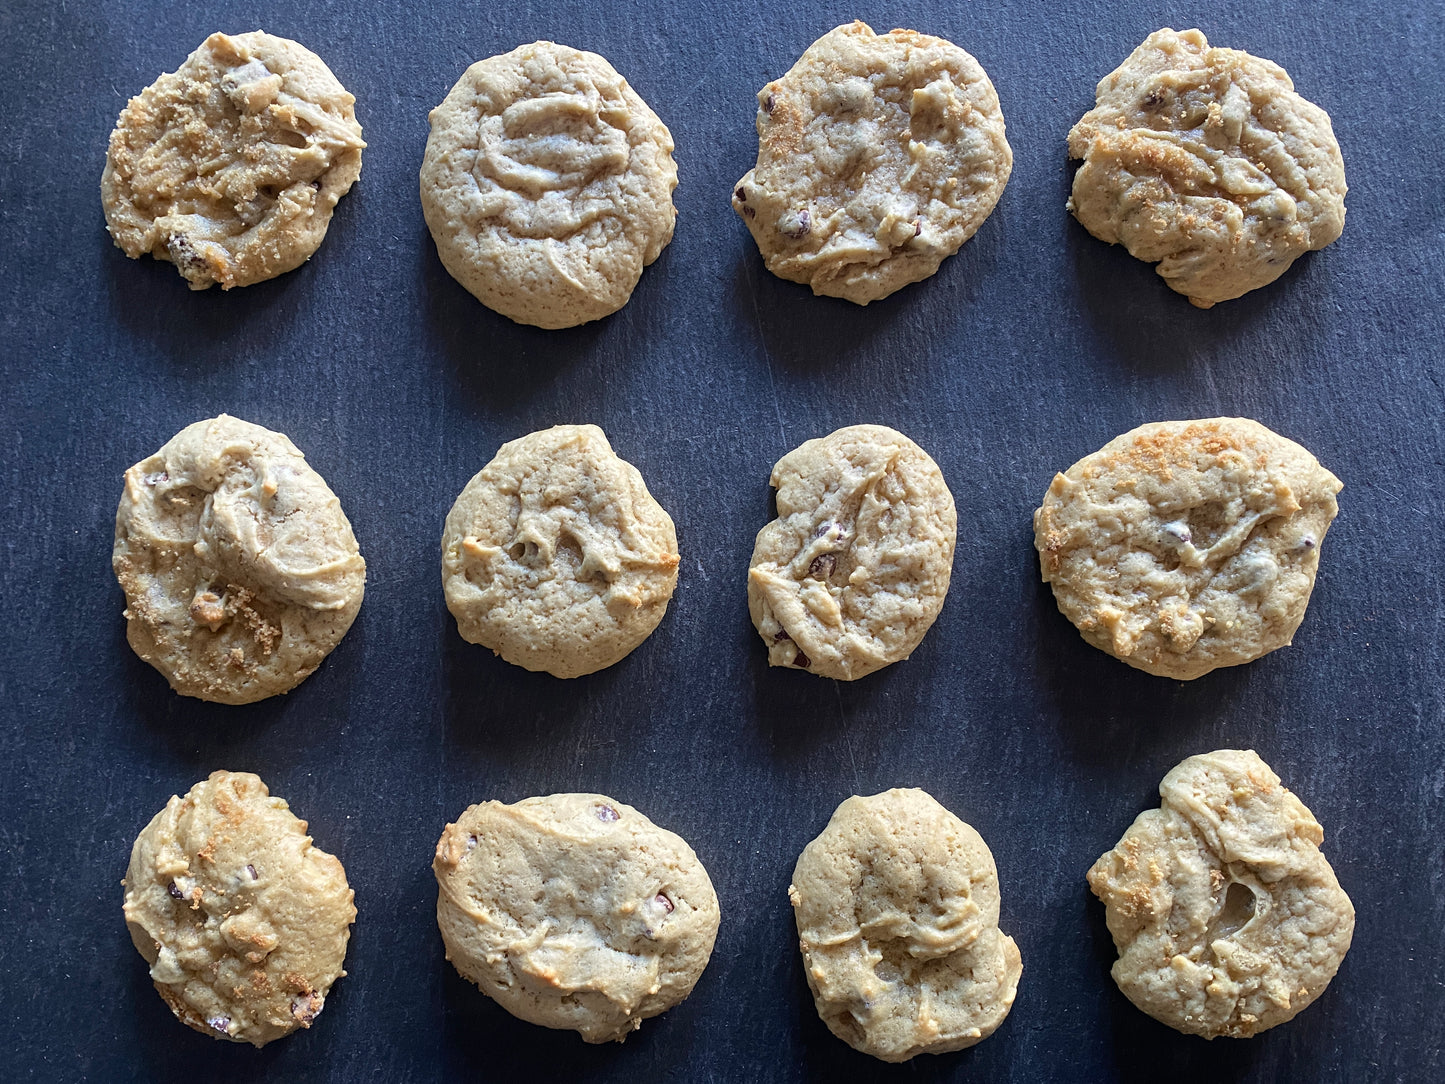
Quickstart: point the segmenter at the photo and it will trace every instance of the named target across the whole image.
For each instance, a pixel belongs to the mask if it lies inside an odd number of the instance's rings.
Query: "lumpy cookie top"
[[[311,674],[347,631],[359,610],[364,592],[365,564],[339,500],[286,436],[224,414],[186,427],[158,452],[128,469],[116,519],[113,567],[127,598],[128,641],[140,656],[163,673],[178,693],[224,703],[243,704],[288,691]]]
[[[1148,673],[1186,681],[1220,667],[1245,663],[1289,643],[1302,620],[1313,588],[1323,537],[1336,513],[1340,481],[1299,445],[1246,418],[1150,423],[1120,436],[1054,478],[1033,520],[1043,579],[1051,584],[1059,607],[1092,645]]]
[[[621,1041],[641,1023],[687,998],[708,963],[719,924],[718,902],[707,872],[687,843],[629,806],[598,794],[557,794],[506,805],[495,800],[472,806],[441,835],[433,867],[439,886],[437,914],[448,957],[462,975],[520,1019],[553,1028],[576,1029],[587,1042]]]
[[[789,892],[794,909],[807,980],[821,1018],[833,1033],[857,1049],[889,1062],[901,1062],[921,1053],[942,1053],[969,1047],[990,1035],[1010,1012],[1022,971],[1017,944],[999,929],[1000,894],[994,858],[977,832],[920,789],[895,789],[870,797],[850,797],[838,807],[825,830],[805,848],[797,863]]]
[[[1141,814],[1113,850],[1101,856],[1088,873],[1089,885],[1106,906],[1107,923],[1120,956],[1111,971],[1122,992],[1141,1010],[1179,1031],[1206,1037],[1248,1037],[1290,1019],[1318,997],[1334,976],[1352,941],[1354,908],[1319,848],[1324,833],[1312,814],[1253,751],[1221,750],[1188,758],[1167,774],[1160,786],[1161,807]]]
[[[1342,157],[1327,113],[1295,92],[1290,78],[1280,66],[1242,51],[1210,47],[1199,29],[1179,33],[1167,28],[1150,35],[1119,67],[1096,86],[1096,105],[1069,131],[1069,155],[1085,160],[1075,176],[1069,208],[1089,232],[1101,240],[1123,244],[1134,257],[1153,263],[1169,286],[1203,309],[1271,283],[1306,251],[1322,248],[1339,237],[1344,224],[1346,187]]]
[[[770,271],[786,280],[810,284],[816,294],[836,296],[864,305],[929,276],[979,228],[995,206],[1011,174],[1012,156],[997,95],[986,73],[969,53],[945,40],[901,28],[880,36],[861,21],[835,28],[812,44],[788,73],[758,92],[758,163],[734,187],[732,205],[750,229]]]
[[[650,494],[638,470],[615,454],[602,430],[595,425],[561,425],[511,441],[467,484],[448,514],[442,540],[443,583],[448,607],[464,640],[486,646],[512,664],[566,678],[588,674],[618,662],[642,642],[661,621],[676,585],[679,559],[673,521]]]
[[[646,266],[656,259],[672,237],[675,218],[671,195],[678,182],[671,135],[664,123],[602,56],[541,40],[472,65],[430,116],[431,128],[420,177],[422,210],[447,272],[488,307],[516,321],[545,328],[569,327],[606,316],[625,305]]]
[[[108,228],[116,244],[134,259],[145,253],[174,263],[192,289],[243,286],[274,277],[301,265],[322,243],[335,205],[359,177],[364,141],[353,111],[354,100],[320,59],[298,43],[258,31],[239,35],[212,34],[175,73],[164,75],[126,105],[111,136],[101,188]]]
[[[147,961],[157,990],[180,1021],[207,1035],[260,1046],[314,1022],[342,968],[356,907],[340,860],[313,846],[306,827],[254,774],[217,771],[182,797],[174,797],[136,838],[125,880],[124,914],[134,945]]]
[[[751,618],[769,650],[769,665],[801,668],[823,677],[857,679],[911,655],[939,614],[949,586],[956,533],[954,500],[935,461],[909,438],[887,426],[857,425],[808,441],[782,458],[774,468],[769,482],[775,488],[778,517],[758,532],[748,577],[748,595]]]

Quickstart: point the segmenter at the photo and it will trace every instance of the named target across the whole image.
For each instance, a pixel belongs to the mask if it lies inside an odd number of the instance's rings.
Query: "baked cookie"
[[[1341,482],[1302,447],[1250,419],[1221,418],[1145,424],[1119,437],[1054,477],[1033,520],[1043,579],[1052,585],[1057,604],[1090,644],[1150,674],[1182,680],[1197,678],[1218,667],[1243,664],[1290,643],[1303,618],[1315,580],[1322,540],[1335,515]]]
[[[602,430],[594,425],[560,425],[504,444],[490,463],[468,482],[447,516],[442,539],[442,577],[447,605],[464,640],[486,646],[510,663],[563,678],[583,676],[618,662],[648,637],[662,619],[677,582],[679,555],[673,521],[650,494],[638,470],[615,454]]]
[[[1253,751],[1221,750],[1186,759],[1166,775],[1160,787],[1161,807],[1141,813],[1114,849],[1101,856],[1086,876],[1093,891],[1105,904],[1108,927],[1120,955],[1111,972],[1121,991],[1141,1010],[1178,1031],[1201,1036],[1246,1038],[1291,1019],[1324,992],[1351,945],[1355,910],[1319,847],[1324,833],[1309,810]]]
[[[113,567],[126,597],[127,638],[139,656],[163,673],[177,693],[217,702],[242,705],[290,690],[312,673],[346,633],[362,605],[366,566],[337,498],[286,436],[224,414],[186,427],[156,453],[128,469],[116,519]]]
[[[905,435],[882,425],[855,425],[806,442],[779,460],[771,474],[779,517],[758,531],[749,571],[748,596],[751,619],[769,649],[769,665],[801,668],[823,677],[852,681],[908,657],[921,641],[943,606],[950,580],[956,533],[954,500],[935,461]]]
[[[1332,243],[1343,232],[1346,186],[1341,154],[1327,112],[1295,93],[1290,77],[1278,65],[1241,51],[1211,47],[1198,29],[1178,33],[1166,28],[1152,34],[1096,88],[1096,103],[1067,136],[1070,158],[1084,159],[1075,176],[1068,208],[1095,238],[1124,245],[1132,256],[1151,263],[1169,286],[1201,308],[1239,297],[1280,277],[1299,256]]]
[[[789,894],[795,912],[806,977],[820,1016],[831,1032],[856,1049],[888,1062],[902,1062],[922,1053],[945,1053],[971,1046],[992,1034],[1012,1009],[1021,972],[1021,957],[1015,942],[999,929],[1000,895],[994,857],[977,832],[920,789],[895,789],[869,797],[850,797],[838,807],[824,831],[805,848],[796,865]]]
[[[430,116],[431,129],[420,174],[420,193],[425,218],[446,271],[485,305],[517,322],[545,328],[570,327],[607,316],[625,305],[646,266],[656,260],[672,237],[676,213],[671,199],[678,180],[670,130],[602,56],[542,40],[472,65]]]
[[[627,805],[597,794],[556,794],[507,805],[493,800],[469,807],[439,838],[433,868],[439,886],[437,914],[447,956],[461,974],[516,1017],[546,1027],[577,1030],[586,1042],[622,1041],[646,1019],[664,1012],[688,996],[708,963],[719,924],[718,901],[706,870],[686,842]]]
[[[294,269],[310,257],[324,239],[335,205],[359,177],[364,143],[353,109],[354,100],[319,57],[295,42],[258,31],[239,35],[212,34],[175,73],[165,74],[126,105],[111,136],[101,186],[104,211],[113,240],[131,259],[146,253],[175,264],[192,289],[251,285]]]
[[[346,974],[342,967],[356,910],[341,862],[313,845],[305,824],[253,774],[217,771],[182,797],[173,796],[135,840],[125,880],[124,916],[134,945],[149,964],[154,986],[179,1020],[203,1034],[259,1046],[314,1022],[334,981]]]
[[[749,228],[770,271],[784,279],[811,285],[815,294],[841,297],[863,306],[931,275],[978,230],[998,201],[1011,173],[1012,156],[997,95],[986,73],[969,53],[946,40],[899,28],[880,36],[862,21],[837,27],[812,44],[788,73],[759,91],[756,123],[760,145],[756,165],[734,187],[732,205]]]

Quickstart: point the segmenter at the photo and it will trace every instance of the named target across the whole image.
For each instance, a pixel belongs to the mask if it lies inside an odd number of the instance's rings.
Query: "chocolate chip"
[[[781,628],[773,637],[773,642],[775,643],[787,641],[791,641],[791,637],[787,630]]]
[[[1299,544],[1300,547],[1307,550],[1313,548],[1316,544],[1315,540],[1309,536],[1305,536],[1300,539]]]
[[[915,219],[915,225],[914,236],[915,238],[921,235],[921,218]]]
[[[217,1016],[207,1020],[208,1026],[222,1034],[227,1034],[231,1023],[230,1018],[225,1016]]]
[[[770,114],[773,112],[775,105],[775,95],[770,92],[764,104],[764,111]]]
[[[791,239],[798,239],[807,235],[810,231],[810,213],[806,208],[801,210],[784,226],[780,228],[780,232]]]
[[[604,804],[600,804],[594,807],[594,812],[598,819],[604,822],[614,822],[620,819],[619,812],[610,806]]]
[[[248,864],[245,868],[251,879],[254,881],[259,879],[259,875],[253,864]]]
[[[838,525],[830,521],[824,521],[815,529],[815,537],[822,537]]]
[[[836,569],[837,559],[833,553],[824,553],[814,558],[809,567],[808,577],[823,580],[828,579]]]
[[[795,654],[794,665],[800,668],[807,669],[811,666],[811,660],[803,651],[799,650]]]
[[[311,1023],[319,1013],[325,1001],[313,993],[308,992],[302,996],[293,1000],[291,1004],[291,1012],[294,1018],[303,1026],[309,1027]]]
[[[746,190],[742,187],[738,187],[735,192],[735,198],[740,202],[746,202]]]
[[[659,893],[654,897],[652,902],[663,909],[667,913],[671,913],[674,909],[674,904],[664,893]]]
[[[168,885],[167,890],[170,896],[177,900],[184,900],[185,896],[178,886],[175,881],[171,881]]]
[[[1150,91],[1142,101],[1142,108],[1149,110],[1157,109],[1164,101],[1164,94],[1157,88]]]

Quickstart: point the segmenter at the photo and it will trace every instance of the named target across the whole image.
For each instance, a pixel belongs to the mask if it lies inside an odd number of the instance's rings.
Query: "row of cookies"
[[[706,870],[689,844],[627,804],[598,794],[553,794],[507,805],[494,800],[472,806],[444,830],[436,847],[437,919],[449,961],[499,1005],[529,1023],[577,1031],[588,1043],[618,1040],[689,996],[708,964],[720,923],[719,900]],[[1290,1019],[1321,995],[1351,944],[1355,910],[1319,847],[1324,834],[1312,814],[1253,751],[1221,750],[1185,759],[1160,784],[1161,807],[1145,811],[1088,873],[1120,955],[1111,972],[1120,989],[1143,1011],[1188,1035],[1248,1037]],[[861,1052],[892,1062],[969,1047],[994,1033],[1013,1005],[1023,969],[1018,945],[1000,929],[1000,890],[994,857],[978,832],[920,789],[898,789],[844,801],[797,861],[789,888],[806,980],[823,1022]],[[136,838],[124,882],[124,919],[158,991],[178,1019],[204,1034],[259,1046],[314,1023],[342,969],[356,907],[341,862],[313,845],[305,824],[253,774],[218,771],[166,805]]]
[[[575,326],[617,312],[674,234],[677,173],[670,130],[615,69],[597,55],[542,40],[473,64],[432,114],[420,179],[421,204],[441,262],[480,302],[515,321],[547,328]],[[933,274],[986,220],[1001,196],[1014,165],[997,92],[972,55],[943,39],[903,29],[880,35],[856,21],[825,33],[786,74],[758,92],[758,163],[733,187],[732,202],[773,273],[864,305]],[[1343,232],[1345,185],[1342,157],[1326,112],[1297,94],[1282,67],[1244,52],[1210,47],[1201,31],[1155,32],[1096,88],[1096,105],[1069,131],[1069,155],[1082,160],[1068,207],[1090,233],[1154,264],[1168,285],[1203,308],[1273,282],[1303,253],[1326,246]],[[360,175],[363,139],[350,96],[320,59],[297,43],[259,32],[210,36],[181,66],[129,101],[111,137],[101,188],[111,237],[133,259],[147,252],[173,263],[194,289],[248,285],[297,267],[321,245],[335,204]]]
[[[1305,449],[1252,420],[1227,418],[1141,425],[1054,477],[1033,520],[1041,570],[1061,609],[1091,644],[1147,672],[1183,680],[1249,661],[1290,642],[1304,615],[1341,483]],[[116,521],[112,566],[125,593],[129,643],[182,694],[238,705],[287,691],[311,674],[347,631],[361,606],[367,566],[338,499],[285,435],[224,415],[193,424],[127,471]],[[677,582],[680,558],[674,522],[596,425],[561,425],[510,441],[468,482],[447,515],[441,541],[443,590],[460,635],[527,669],[573,678],[613,665],[641,644],[661,622]],[[935,461],[911,439],[885,426],[855,425],[801,444],[772,468],[778,515],[757,534],[748,577],[749,611],[772,664],[851,681],[909,656],[938,617],[950,583],[958,527],[955,501]]]

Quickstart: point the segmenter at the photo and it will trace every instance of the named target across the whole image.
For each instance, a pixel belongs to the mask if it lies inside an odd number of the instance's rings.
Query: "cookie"
[[[608,316],[626,304],[642,273],[671,240],[676,213],[671,199],[678,180],[670,130],[602,56],[541,40],[472,65],[430,116],[431,128],[420,176],[421,200],[426,221],[445,269],[486,306],[517,322],[545,328],[569,327]]]
[[[1355,910],[1319,847],[1324,833],[1311,813],[1254,751],[1221,750],[1188,758],[1168,773],[1160,785],[1161,807],[1141,813],[1114,849],[1102,855],[1086,875],[1092,891],[1105,903],[1107,924],[1120,955],[1111,972],[1121,991],[1142,1011],[1185,1034],[1246,1038],[1287,1021],[1319,997],[1334,976],[1351,944]]]
[[[1096,88],[1096,105],[1069,131],[1069,157],[1084,160],[1075,176],[1068,208],[1096,239],[1123,244],[1132,256],[1153,264],[1168,286],[1203,309],[1274,282],[1303,253],[1324,247],[1342,235],[1346,189],[1342,156],[1327,113],[1295,92],[1288,74],[1275,63],[1241,51],[1211,47],[1198,29],[1178,33],[1168,28],[1153,33]]]
[[[837,27],[812,44],[787,74],[759,91],[756,124],[760,145],[756,165],[734,187],[732,205],[748,227],[770,272],[786,280],[810,285],[815,294],[841,297],[863,306],[931,275],[977,231],[997,204],[1011,173],[1012,156],[997,95],[986,73],[969,53],[945,40],[901,28],[879,36],[862,21]]]
[[[594,425],[560,425],[504,444],[490,463],[468,482],[447,516],[442,539],[442,577],[447,605],[464,640],[486,646],[511,664],[565,678],[587,675],[618,662],[648,637],[662,619],[677,582],[679,555],[673,521],[651,495],[637,469],[615,454],[602,430]]]
[[[133,943],[148,963],[156,989],[180,1021],[211,1037],[261,1045],[313,1024],[333,983],[346,973],[342,967],[356,909],[341,861],[313,845],[305,824],[253,774],[217,771],[182,797],[173,796],[136,839],[125,878],[124,915]]]
[[[646,1019],[666,1011],[689,995],[709,961],[719,923],[718,902],[708,874],[688,844],[629,806],[598,794],[556,794],[507,805],[495,800],[472,806],[440,836],[433,865],[438,885],[437,915],[448,958],[461,974],[516,1017],[545,1027],[576,1030],[590,1044],[623,1039]]]
[[[1054,478],[1033,521],[1043,580],[1051,584],[1059,607],[1090,644],[1147,673],[1182,680],[1197,678],[1219,667],[1243,664],[1290,643],[1303,618],[1314,584],[1323,538],[1336,513],[1341,482],[1302,447],[1250,419],[1221,418],[1146,424],[1120,436]]]
[[[994,1032],[1013,1006],[1022,962],[1016,943],[999,929],[1000,892],[993,855],[979,834],[921,789],[895,789],[869,797],[850,797],[838,806],[825,830],[805,848],[796,865],[789,892],[796,919],[806,978],[820,1016],[831,1032],[856,1049],[888,1062],[901,1062],[923,1053],[946,1053],[974,1045]]]
[[[806,442],[779,460],[772,472],[778,517],[758,531],[749,571],[748,602],[753,623],[768,647],[770,665],[804,669],[820,676],[852,681],[911,655],[935,620],[948,591],[956,536],[956,513],[953,498],[935,461],[905,435],[882,425],[855,425]]]
[[[101,185],[103,206],[112,240],[132,259],[146,253],[173,263],[192,289],[244,286],[272,278],[301,265],[323,242],[334,208],[360,175],[364,140],[353,110],[354,100],[319,57],[294,41],[259,32],[237,35],[213,34],[173,73],[163,75],[126,105],[111,136]]]
[[[313,672],[347,632],[362,605],[366,566],[337,498],[286,436],[224,414],[186,427],[157,452],[127,470],[116,522],[112,565],[126,597],[127,638],[137,655],[163,673],[177,693],[222,703],[244,704],[289,691]]]

